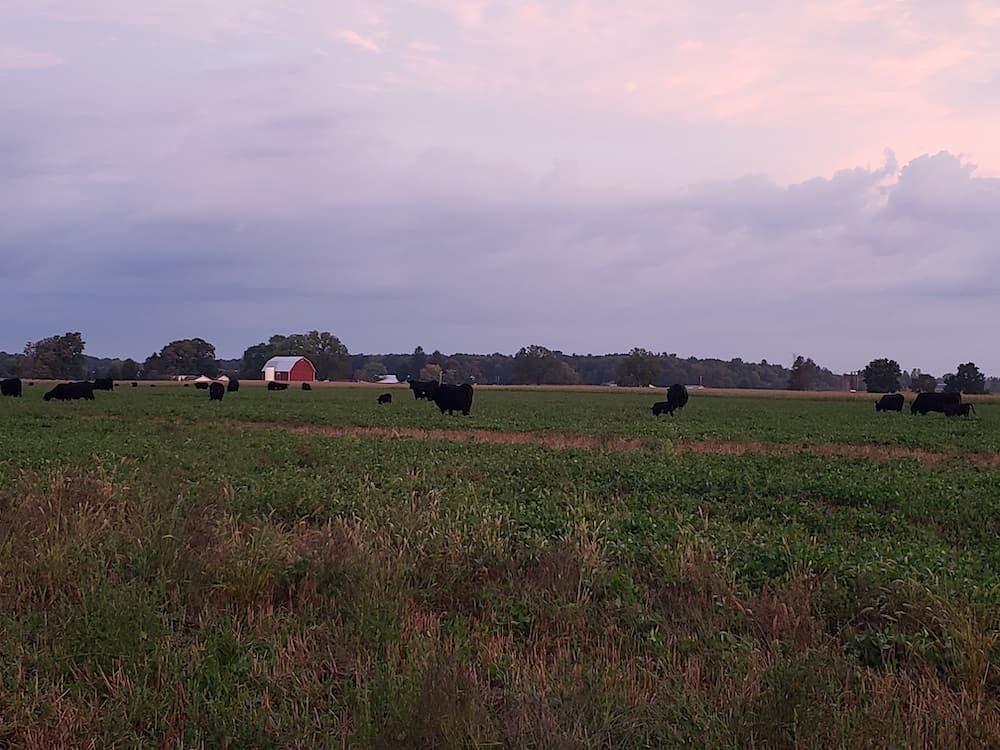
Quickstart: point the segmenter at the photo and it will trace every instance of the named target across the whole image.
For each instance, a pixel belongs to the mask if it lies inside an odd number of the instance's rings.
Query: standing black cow
[[[93,384],[89,382],[68,382],[58,384],[43,396],[44,401],[48,401],[52,399],[61,400],[74,400],[79,399],[94,400]]]
[[[288,388],[288,384],[283,382],[269,381],[267,384],[267,390],[272,391],[286,390]]]
[[[415,399],[420,399],[433,400],[433,394],[439,385],[437,381],[430,381],[408,380],[409,387],[413,391]]]
[[[392,402],[392,393],[385,393],[378,396],[377,401],[378,404],[386,404]]]
[[[114,380],[111,378],[96,378],[93,383],[94,390],[102,390],[113,391],[114,387]]]
[[[222,400],[226,392],[225,387],[221,382],[213,382],[209,387],[209,391],[210,401],[218,400]]]
[[[301,385],[301,389],[304,391],[311,391],[312,387],[310,383],[304,382]]]
[[[20,397],[22,394],[22,381],[18,378],[13,378],[0,380],[0,395],[5,396]]]
[[[883,395],[879,400],[875,402],[875,408],[876,412],[891,411],[901,412],[904,405],[904,395],[896,393],[892,394]]]
[[[227,392],[238,392],[240,387],[239,380],[235,378],[231,378],[227,385]]]
[[[975,413],[974,404],[966,402],[967,403],[953,404],[949,404],[945,406],[944,413],[946,417],[959,416],[969,417],[970,413]]]
[[[455,411],[459,411],[466,416],[470,414],[474,394],[473,387],[469,384],[457,385],[441,384],[434,387],[431,399],[438,407],[442,414],[447,410],[450,416]]]
[[[919,414],[924,415],[928,412],[932,411],[937,412],[945,412],[948,405],[957,405],[961,403],[961,393],[919,393],[911,404],[911,414]]]

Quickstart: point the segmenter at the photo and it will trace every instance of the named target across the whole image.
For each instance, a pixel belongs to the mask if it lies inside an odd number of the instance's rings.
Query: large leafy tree
[[[316,369],[316,375],[319,380],[351,378],[352,372],[351,359],[346,346],[333,333],[314,331],[302,334],[274,335],[265,343],[261,343],[248,348],[243,354],[243,364],[240,371],[242,378],[260,378],[263,365],[270,358],[276,356],[304,356],[312,362]]]
[[[68,379],[80,378],[84,375],[86,363],[83,353],[85,344],[79,332],[68,332],[61,336],[52,336],[26,345],[24,352],[27,373],[39,378]]]
[[[789,378],[788,387],[791,390],[808,390],[812,389],[816,381],[820,369],[812,359],[798,355],[794,361]]]
[[[214,346],[201,338],[173,340],[158,353],[151,355],[146,361],[143,368],[145,377],[170,377],[178,375],[205,375],[209,377],[216,377],[219,371]]]
[[[863,374],[867,392],[872,393],[889,393],[898,391],[900,386],[901,368],[895,360],[880,358],[871,361],[864,369]]]
[[[955,374],[946,376],[945,381],[947,391],[970,394],[983,394],[986,390],[986,380],[985,376],[974,363],[970,362],[959,365]]]
[[[544,384],[571,384],[579,382],[579,374],[561,358],[560,353],[539,345],[531,345],[526,347],[522,347],[514,357],[512,371],[513,382],[539,385]]]
[[[923,392],[931,393],[935,391],[937,386],[937,379],[932,375],[920,372],[919,370],[914,370],[911,374],[911,391],[918,393]]]
[[[656,354],[642,348],[634,348],[620,363],[617,373],[618,384],[624,386],[635,386],[644,387],[654,384],[660,377],[662,370],[659,358]]]

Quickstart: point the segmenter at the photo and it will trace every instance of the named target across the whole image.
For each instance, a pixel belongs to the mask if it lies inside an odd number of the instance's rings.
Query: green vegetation
[[[87,403],[45,404],[35,389],[0,404],[0,652],[4,658],[0,696],[0,742],[9,746],[366,747],[992,747],[1000,742],[1000,470],[967,461],[961,452],[997,451],[996,405],[981,403],[977,420],[876,414],[870,400],[727,398],[696,394],[675,419],[654,419],[645,408],[660,394],[479,391],[471,418],[448,418],[399,390],[391,407],[377,407],[373,388],[270,392],[248,386],[215,405],[194,388],[125,388]],[[638,437],[630,450],[354,436],[334,438],[277,427],[275,423],[578,434]],[[693,440],[774,441],[793,446],[844,443],[959,451],[939,463],[808,455],[682,453],[680,447]]]

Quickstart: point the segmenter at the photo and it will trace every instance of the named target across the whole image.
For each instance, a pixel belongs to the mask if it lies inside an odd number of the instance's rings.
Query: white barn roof
[[[263,366],[262,371],[267,368],[272,367],[278,372],[290,372],[293,366],[304,357],[298,356],[279,356],[270,358]]]

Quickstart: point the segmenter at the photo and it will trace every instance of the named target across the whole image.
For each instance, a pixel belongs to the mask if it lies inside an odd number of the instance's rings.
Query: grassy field
[[[372,388],[271,392],[249,386],[215,404],[193,387],[123,388],[91,402],[44,403],[37,384],[20,399],[0,399],[0,655],[0,747],[302,747],[775,748],[1000,747],[1000,466],[1000,405],[981,401],[976,419],[874,413],[870,398],[789,398],[698,394],[672,419],[648,414],[657,393],[478,390],[472,417],[447,417],[398,389],[392,406],[377,408]]]

